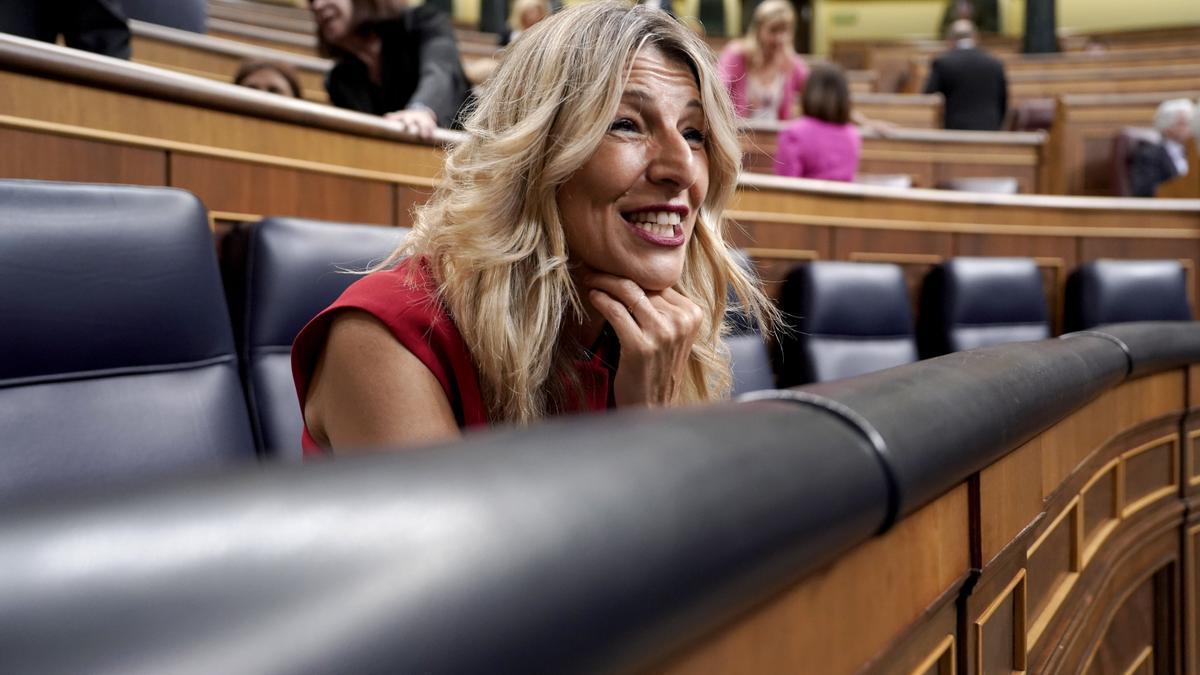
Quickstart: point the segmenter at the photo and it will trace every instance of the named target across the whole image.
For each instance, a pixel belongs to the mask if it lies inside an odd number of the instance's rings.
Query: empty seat
[[[942,181],[938,183],[937,187],[944,190],[974,192],[997,194],[1017,194],[1019,190],[1019,181],[1014,177],[962,177]]]
[[[302,414],[298,403],[290,365],[290,349],[296,335],[310,319],[335,300],[365,269],[389,256],[409,231],[405,228],[342,224],[291,218],[269,218],[251,228],[247,250],[245,302],[240,350],[245,366],[246,387],[260,449],[269,456],[291,459],[301,458]]]
[[[1041,130],[1048,130],[1052,127],[1056,111],[1056,100],[1052,98],[1036,98],[1025,100],[1019,103],[1013,111],[1009,119],[1011,131],[1023,132]]]
[[[922,286],[918,322],[918,344],[922,358],[1003,343],[1047,339],[1051,334],[1041,273],[1033,259],[960,257],[951,259],[933,268],[926,277]]]
[[[785,282],[780,296],[780,306],[788,326],[781,330],[775,357],[780,386],[787,387],[848,377],[912,362],[918,357],[906,283],[901,268],[895,265],[837,262],[815,262],[794,268]]]
[[[1066,286],[1064,328],[1068,331],[1084,330],[1101,324],[1140,321],[1167,320],[1192,320],[1192,314],[1188,301],[1187,274],[1178,260],[1124,260],[1100,259],[1081,265],[1068,278]]]
[[[0,431],[0,498],[111,483],[239,459],[254,460],[253,437],[238,374],[235,349],[205,208],[193,195],[176,189],[0,180]]]

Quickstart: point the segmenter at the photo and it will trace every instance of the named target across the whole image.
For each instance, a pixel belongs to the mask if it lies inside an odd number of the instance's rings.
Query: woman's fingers
[[[623,303],[618,299],[603,290],[594,288],[589,291],[589,298],[592,304],[616,331],[618,340],[623,344],[633,344],[641,342],[642,331]]]

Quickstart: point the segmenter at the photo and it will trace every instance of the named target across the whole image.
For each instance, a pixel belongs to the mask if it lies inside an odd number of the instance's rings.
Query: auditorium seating
[[[290,364],[291,344],[302,327],[358,278],[358,274],[384,259],[402,242],[409,229],[335,223],[291,218],[269,218],[249,228],[245,259],[245,281],[239,351],[243,361],[245,384],[259,448],[269,458],[300,459],[302,419],[297,401]]]
[[[0,318],[0,435],[5,441],[0,456],[0,500],[22,494],[81,489],[255,457],[253,435],[237,372],[236,354],[205,210],[195,196],[173,189],[0,180]]]
[[[1067,280],[1065,302],[1065,331],[1085,330],[1103,324],[1143,321],[1190,321],[1192,317],[1185,270],[1178,260],[1115,260],[1103,259],[1086,263],[1074,271]]]
[[[916,361],[917,351],[906,283],[901,268],[895,265],[834,262],[814,262],[794,268],[784,283],[778,303],[787,325],[781,330],[774,355],[778,382],[781,387],[840,379]]]
[[[1051,336],[1041,273],[1034,260],[1025,258],[990,258],[956,257],[934,267],[923,282],[918,313],[918,346],[922,358],[1009,342],[1041,340]]]

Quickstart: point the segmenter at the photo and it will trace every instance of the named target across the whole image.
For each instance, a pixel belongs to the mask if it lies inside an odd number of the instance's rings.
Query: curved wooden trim
[[[136,20],[130,20],[129,24],[131,33],[134,37],[153,39],[189,47],[194,49],[242,58],[267,60],[285,63],[298,69],[324,74],[332,67],[332,62],[326,59],[273,49],[219,37],[200,34]]]
[[[775,176],[765,174],[743,173],[739,182],[743,187],[783,190],[806,193],[824,193],[868,198],[905,199],[913,201],[1005,206],[1034,208],[1089,209],[1098,208],[1144,212],[1163,211],[1200,213],[1200,199],[1143,199],[1104,197],[1076,197],[1041,195],[1010,195],[960,192],[914,188],[891,188],[859,184]]]
[[[459,141],[465,137],[460,132],[438,129],[429,141],[399,130],[397,126],[381,118],[305,101],[281,97],[247,88],[70,49],[0,33],[0,61],[6,68],[31,72],[60,80],[82,80],[92,87],[102,86],[203,108],[217,109],[314,127],[420,145],[442,145]]]
[[[1028,235],[1054,237],[1085,236],[1140,239],[1200,239],[1200,229],[1159,228],[1023,225],[926,221],[814,215],[729,209],[725,212],[724,217],[738,221],[748,221],[765,223],[857,228],[866,229],[974,234]],[[884,188],[902,192],[908,190],[901,188]]]
[[[155,138],[144,137],[128,134],[32,120],[0,114],[0,127],[12,128],[56,134],[68,137],[114,143],[129,146],[170,151],[175,153],[234,160],[255,164],[376,181],[388,184],[409,185],[430,188],[439,185],[438,179],[419,176],[350,168],[338,165],[302,160]]]

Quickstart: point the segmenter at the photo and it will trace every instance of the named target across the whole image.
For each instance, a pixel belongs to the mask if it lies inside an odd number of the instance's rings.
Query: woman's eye
[[[703,144],[706,139],[706,133],[700,130],[694,128],[690,128],[683,131],[683,136],[688,142]]]
[[[628,118],[620,118],[613,122],[610,127],[610,131],[637,131],[637,126],[635,122]]]

